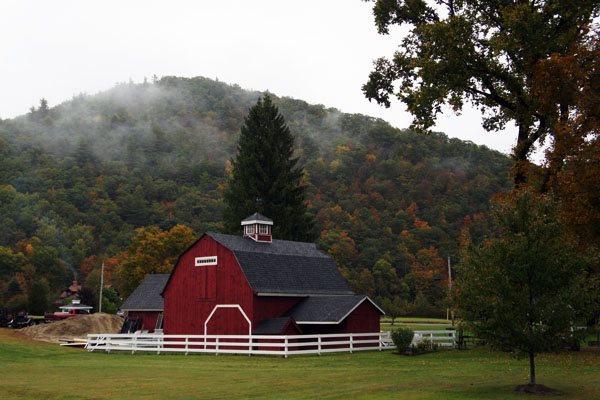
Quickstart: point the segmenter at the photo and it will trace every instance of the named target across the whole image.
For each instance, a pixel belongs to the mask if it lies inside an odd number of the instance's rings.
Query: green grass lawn
[[[445,399],[530,399],[538,397],[513,393],[513,386],[527,382],[528,364],[526,360],[515,360],[503,353],[491,352],[485,349],[462,351],[453,350],[412,357],[400,356],[387,351],[284,358],[276,357],[208,355],[161,355],[94,352],[29,341],[6,329],[0,329],[0,396],[4,399],[96,399],[269,398],[352,398]],[[559,399],[598,399],[600,395],[600,353],[580,353],[543,354],[538,357],[538,381],[566,393]]]

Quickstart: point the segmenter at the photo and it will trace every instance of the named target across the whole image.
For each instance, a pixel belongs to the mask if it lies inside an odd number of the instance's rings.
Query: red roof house
[[[205,233],[180,256],[162,291],[164,302],[164,319],[163,326],[165,334],[279,334],[380,332],[379,319],[383,312],[369,297],[353,293],[331,258],[317,250],[316,244],[273,239],[271,232],[273,221],[257,213],[242,221],[243,236]]]

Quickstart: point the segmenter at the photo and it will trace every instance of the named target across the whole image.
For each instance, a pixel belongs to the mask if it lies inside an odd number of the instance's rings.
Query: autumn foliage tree
[[[554,57],[568,55],[579,56],[571,51],[588,41],[589,28],[598,12],[600,4],[594,0],[490,1],[439,1],[434,5],[424,0],[376,0],[373,10],[378,33],[388,34],[391,26],[397,25],[410,28],[409,33],[391,59],[379,58],[363,89],[367,98],[389,107],[391,95],[400,99],[414,116],[412,127],[418,130],[426,130],[435,124],[436,117],[446,104],[459,113],[467,102],[480,108],[484,118],[483,127],[488,130],[501,130],[510,120],[518,127],[518,137],[513,153],[515,164],[515,183],[525,183],[529,155],[537,143],[555,132],[551,117],[541,110],[540,100],[535,89],[539,63]],[[557,110],[568,109],[570,105],[553,90],[561,88],[547,85],[551,93],[544,100]]]
[[[197,239],[196,234],[188,227],[181,225],[177,225],[168,231],[164,231],[156,227],[138,228],[127,250],[127,258],[120,268],[123,296],[128,297],[148,274],[167,274],[171,272],[179,256],[186,249]]]
[[[554,54],[548,59],[538,62],[534,79],[534,89],[540,104],[540,113],[545,114],[554,131],[551,144],[546,153],[546,163],[541,180],[541,191],[551,191],[562,199],[562,211],[570,227],[589,245],[598,245],[600,237],[600,177],[598,171],[600,167],[600,40],[597,32],[591,32],[585,41],[574,45],[564,54]]]

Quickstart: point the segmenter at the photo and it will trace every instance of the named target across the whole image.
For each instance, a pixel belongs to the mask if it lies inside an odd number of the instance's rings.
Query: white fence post
[[[350,334],[350,352],[352,355],[353,351],[353,336],[354,335]]]
[[[219,353],[219,339],[218,335],[215,339],[215,351],[216,349],[215,355],[218,355]]]
[[[322,344],[321,340],[321,336],[319,336],[318,339],[318,355],[321,356]]]
[[[185,340],[185,355],[188,355],[188,349],[189,351],[188,342],[188,337],[186,337]]]
[[[288,358],[288,336],[285,336],[284,349],[284,358]]]

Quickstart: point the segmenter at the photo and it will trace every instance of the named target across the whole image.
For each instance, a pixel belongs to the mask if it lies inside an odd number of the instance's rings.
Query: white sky
[[[155,1],[133,1],[0,0],[0,118],[9,118],[25,113],[44,96],[52,107],[80,93],[92,94],[111,88],[115,83],[128,81],[141,82],[146,77],[172,75],[186,77],[202,76],[240,85],[245,89],[268,90],[280,96],[288,96],[351,113],[360,113],[382,118],[399,128],[407,128],[412,118],[397,101],[389,110],[365,99],[360,86],[367,81],[374,58],[391,55],[400,42],[402,34],[398,28],[388,36],[378,35],[372,18],[372,4],[357,0],[314,0],[292,1],[283,0]],[[515,127],[503,132],[484,132],[478,110],[465,110],[460,118],[450,113],[441,116],[435,129],[444,132],[449,136],[471,141],[508,153],[516,140]]]

